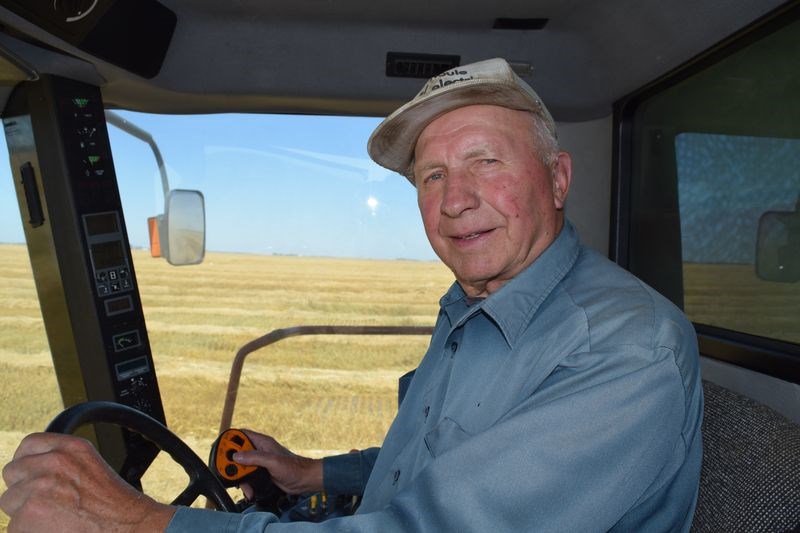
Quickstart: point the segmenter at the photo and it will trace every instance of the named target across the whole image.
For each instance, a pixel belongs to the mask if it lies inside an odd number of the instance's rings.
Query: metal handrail
[[[239,349],[233,361],[220,424],[220,433],[231,427],[232,418],[245,359],[252,352],[290,337],[306,335],[424,335],[431,336],[434,327],[418,326],[343,326],[321,325],[319,326],[298,326],[274,330],[247,343]]]

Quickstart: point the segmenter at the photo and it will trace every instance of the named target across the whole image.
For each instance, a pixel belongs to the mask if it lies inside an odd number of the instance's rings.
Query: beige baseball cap
[[[538,114],[552,134],[556,135],[555,122],[536,92],[516,74],[504,59],[496,58],[453,68],[428,80],[421,90],[413,99],[396,110],[375,129],[368,141],[368,152],[372,159],[382,166],[406,176],[413,183],[411,165],[417,140],[426,126],[443,114],[460,107],[481,104],[495,105],[518,110],[526,110]]]

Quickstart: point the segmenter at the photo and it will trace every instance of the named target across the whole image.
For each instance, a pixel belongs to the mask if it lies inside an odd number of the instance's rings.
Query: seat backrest
[[[800,426],[765,405],[708,381],[704,381],[703,460],[697,507],[692,528],[692,532],[780,532],[797,530],[800,526]]]

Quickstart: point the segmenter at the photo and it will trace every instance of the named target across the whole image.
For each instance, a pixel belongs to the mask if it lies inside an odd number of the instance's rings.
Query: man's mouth
[[[475,239],[487,233],[492,230],[487,230],[485,231],[478,231],[463,235],[458,235],[454,236],[455,239],[461,241],[467,241]]]

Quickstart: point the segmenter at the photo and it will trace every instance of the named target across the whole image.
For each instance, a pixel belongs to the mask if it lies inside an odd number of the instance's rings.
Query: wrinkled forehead
[[[506,147],[510,148],[523,145],[529,149],[531,137],[528,133],[530,131],[532,118],[530,112],[515,110],[493,105],[476,105],[459,108],[441,115],[429,123],[422,131],[417,139],[413,156],[417,160],[432,151],[459,151],[464,152],[496,150]]]

